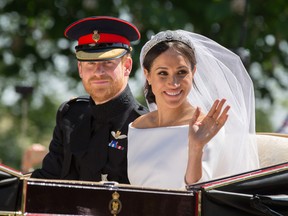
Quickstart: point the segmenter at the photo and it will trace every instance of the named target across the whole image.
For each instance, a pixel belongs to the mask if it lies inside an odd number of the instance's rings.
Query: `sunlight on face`
[[[113,60],[101,61],[82,62],[78,62],[79,77],[81,77],[83,85],[88,94],[90,94],[94,101],[98,104],[103,103],[115,97],[120,94],[122,90],[126,87],[130,71],[127,74],[127,64],[130,64],[129,56],[124,58],[121,58]]]
[[[178,107],[187,101],[186,98],[192,87],[193,71],[191,70],[191,66],[190,62],[186,59],[181,54],[174,50],[170,48],[155,59],[152,65],[150,73],[146,71],[145,72],[146,77],[151,86],[156,99],[157,106],[171,107]]]

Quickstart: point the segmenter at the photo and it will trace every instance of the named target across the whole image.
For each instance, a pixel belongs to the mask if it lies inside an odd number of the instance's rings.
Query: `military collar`
[[[92,98],[90,97],[89,107],[91,111],[93,117],[98,121],[106,121],[115,117],[121,114],[127,110],[128,109],[132,107],[130,104],[134,102],[134,98],[131,91],[129,86],[127,85],[125,89],[118,97],[111,100],[107,102],[102,104],[96,105]]]

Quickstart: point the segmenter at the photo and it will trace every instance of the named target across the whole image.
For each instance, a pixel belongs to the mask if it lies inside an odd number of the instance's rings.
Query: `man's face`
[[[79,77],[81,77],[83,85],[88,94],[90,94],[96,104],[104,103],[112,99],[120,94],[125,88],[128,82],[129,75],[132,67],[132,60],[129,56],[125,56],[118,59],[113,60],[101,61],[78,62]]]

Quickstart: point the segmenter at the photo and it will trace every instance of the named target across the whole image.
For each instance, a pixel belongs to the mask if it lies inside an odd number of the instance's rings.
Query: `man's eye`
[[[112,64],[116,62],[112,60],[108,60],[103,62],[106,64]]]
[[[93,62],[88,62],[88,65],[95,65],[97,63]]]

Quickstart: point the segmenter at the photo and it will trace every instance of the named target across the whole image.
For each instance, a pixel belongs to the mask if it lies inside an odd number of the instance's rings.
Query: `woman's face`
[[[187,101],[187,96],[190,91],[192,87],[192,81],[195,70],[190,69],[192,68],[191,64],[185,57],[175,50],[170,48],[166,51],[157,57],[152,64],[150,72],[145,69],[145,75],[150,85],[155,96],[158,108],[162,107],[165,108],[176,108],[183,104],[183,103]]]

